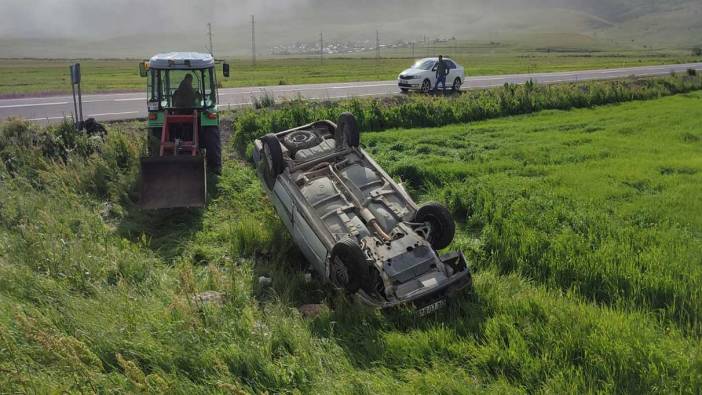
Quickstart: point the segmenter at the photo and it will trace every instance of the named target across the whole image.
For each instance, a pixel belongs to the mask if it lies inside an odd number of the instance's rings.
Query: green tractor
[[[141,191],[139,205],[145,209],[158,209],[184,207],[204,207],[206,202],[207,171],[219,173],[221,169],[221,151],[220,122],[217,110],[218,92],[214,57],[209,54],[182,52],[156,54],[150,60],[140,63],[140,75],[147,78],[148,124],[148,153],[141,161]],[[223,67],[223,76],[229,77],[229,65],[225,63]]]

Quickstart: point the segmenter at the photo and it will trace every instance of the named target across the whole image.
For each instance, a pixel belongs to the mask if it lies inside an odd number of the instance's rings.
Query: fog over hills
[[[515,37],[531,33],[568,33],[628,42],[647,41],[649,45],[669,48],[699,44],[701,32],[702,2],[695,0],[439,0],[430,1],[406,0],[235,0],[205,0],[201,1],[169,0],[140,1],[132,0],[97,1],[93,0],[36,0],[30,3],[25,0],[0,0],[0,57],[63,57],[81,56],[105,57],[144,56],[160,49],[205,49],[207,22],[213,22],[216,47],[222,55],[247,54],[250,50],[250,15],[255,14],[257,22],[257,46],[262,54],[268,54],[273,46],[298,41],[314,41],[322,31],[329,40],[374,40],[376,30],[380,31],[385,42],[397,40],[420,40],[425,36],[480,40]]]

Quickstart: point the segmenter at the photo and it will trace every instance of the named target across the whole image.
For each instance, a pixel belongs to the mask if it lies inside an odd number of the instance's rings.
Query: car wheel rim
[[[424,81],[423,85],[422,86],[422,90],[423,92],[427,92],[429,91],[429,87],[430,85],[428,81]]]
[[[292,140],[297,143],[303,143],[310,139],[308,137],[306,134],[298,133],[292,137]]]

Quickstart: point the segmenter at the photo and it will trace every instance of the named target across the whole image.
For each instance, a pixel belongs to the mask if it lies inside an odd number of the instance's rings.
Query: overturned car
[[[455,234],[455,224],[447,209],[436,203],[417,206],[401,185],[395,183],[359,145],[360,135],[355,116],[344,112],[336,124],[330,121],[320,121],[278,133],[266,135],[256,140],[253,154],[258,173],[278,213],[297,245],[322,278],[357,295],[367,304],[384,308],[411,302],[425,314],[445,305],[445,297],[471,284],[471,278],[463,253],[453,252],[440,256],[436,253],[450,244]]]

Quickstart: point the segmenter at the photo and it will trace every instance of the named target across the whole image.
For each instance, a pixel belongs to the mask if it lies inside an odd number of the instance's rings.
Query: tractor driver
[[[179,108],[189,108],[198,107],[197,103],[199,100],[200,95],[194,90],[192,84],[193,78],[192,74],[188,73],[180,83],[173,95],[173,103],[174,107]]]

